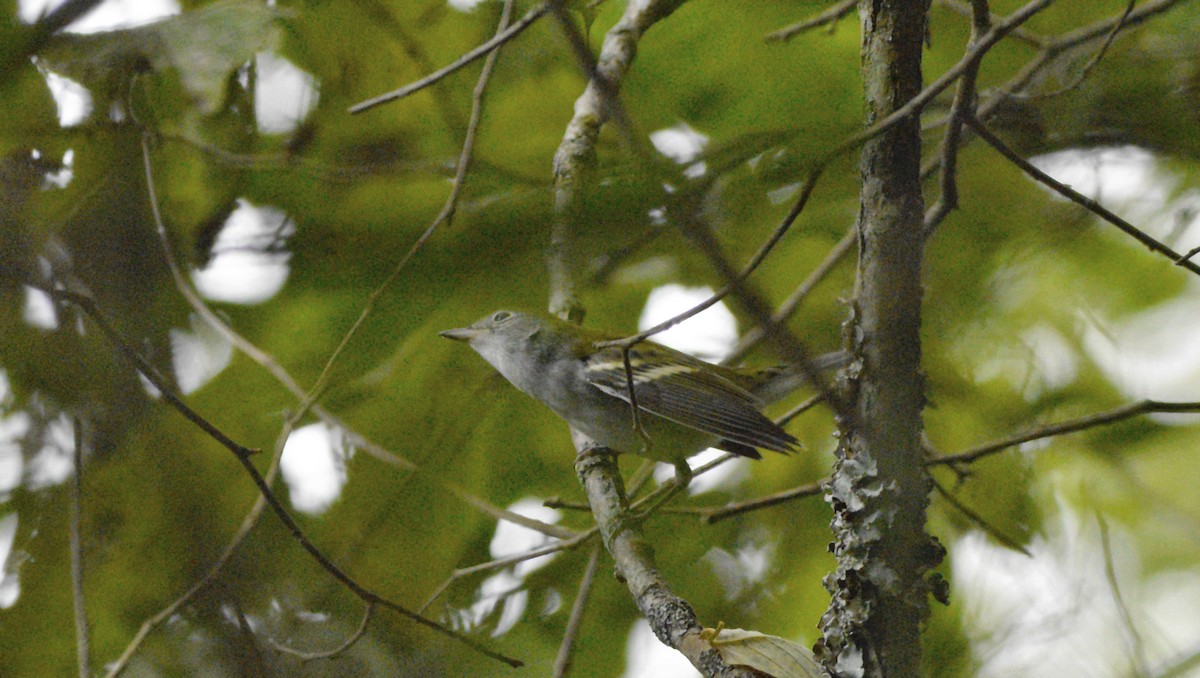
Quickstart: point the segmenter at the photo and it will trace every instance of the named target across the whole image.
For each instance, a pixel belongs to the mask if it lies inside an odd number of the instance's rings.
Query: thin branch
[[[343,653],[351,647],[364,635],[372,616],[375,607],[374,603],[366,603],[364,614],[356,630],[337,646],[327,651],[305,652],[288,647],[268,636],[267,643],[275,650],[295,657],[304,663],[320,659],[331,659]]]
[[[552,674],[553,678],[563,678],[569,673],[573,658],[574,649],[581,625],[584,612],[592,588],[602,546],[598,542],[591,550],[567,624],[554,662]]]
[[[1129,637],[1131,659],[1135,676],[1149,676],[1144,648],[1144,643],[1137,629],[1131,613],[1122,594],[1114,566],[1110,535],[1107,523],[1102,514],[1097,510],[1096,516],[1101,544],[1104,556],[1104,566],[1106,580],[1112,593],[1113,599]]]
[[[457,171],[450,192],[440,212],[382,282],[368,296],[358,316],[330,356],[310,392],[314,394],[319,393],[327,382],[333,366],[372,311],[376,302],[398,277],[443,222],[448,225],[452,222],[471,162],[478,128],[482,113],[484,95],[498,59],[499,49],[493,49],[487,57],[473,93],[472,111],[458,163]],[[497,38],[507,32],[514,0],[506,0],[496,31]]]
[[[854,11],[857,5],[857,0],[841,0],[817,16],[799,22],[767,34],[765,37],[766,41],[787,41],[803,32],[828,24],[832,27],[838,21],[846,15]]]
[[[733,502],[718,508],[699,509],[695,512],[701,515],[703,522],[710,524],[744,513],[774,506],[800,498],[816,496],[823,492],[826,481],[820,481],[799,486],[777,493],[741,502]]]
[[[202,577],[185,592],[157,613],[146,619],[118,658],[107,666],[106,678],[115,678],[127,668],[128,664],[148,635],[176,614],[178,610],[214,580],[257,524],[266,506],[266,499],[259,493],[238,529]],[[306,413],[301,409],[285,421],[275,442],[271,463],[265,476],[266,482],[272,485],[277,476],[282,453],[287,440],[295,426]]]
[[[889,130],[902,121],[920,113],[928,103],[941,93],[981,60],[992,47],[1014,30],[1051,4],[1054,0],[1033,0],[1002,20],[998,21],[976,42],[969,46],[960,60],[954,65],[902,106],[873,124],[868,128],[848,138],[828,154],[830,158],[859,146],[869,140]]]
[[[935,457],[924,462],[926,466],[951,464],[961,462],[971,462],[1020,444],[1050,437],[1082,431],[1148,413],[1200,413],[1200,402],[1168,402],[1149,400],[1144,400],[1106,411],[1041,427],[1019,434],[957,453]]]
[[[1042,48],[1051,40],[1024,28],[1016,28],[1009,34],[1013,39],[1038,48]],[[977,19],[978,12],[974,4],[975,0],[969,5],[959,0],[938,0],[938,4],[961,15],[971,18],[974,23]],[[1000,15],[989,12],[987,18],[989,23],[993,23],[1002,19]]]
[[[490,571],[542,556],[571,550],[596,536],[599,532],[598,527],[592,527],[569,538],[515,555],[489,561],[471,566],[456,569],[430,595],[418,610],[423,612],[434,602],[457,580],[477,573]],[[549,501],[545,505],[550,506]]]
[[[1172,262],[1200,276],[1200,266],[1184,258],[1178,253],[1105,208],[1096,201],[1081,194],[1065,184],[1056,180],[1021,157],[987,129],[978,119],[969,118],[965,121],[982,139],[1008,160],[1034,179],[1098,216],[1140,242],[1151,251],[1169,258]]]
[[[414,82],[391,92],[372,98],[351,106],[348,110],[351,114],[357,114],[382,104],[408,96],[435,83],[489,53],[514,38],[546,14],[549,9],[548,3],[544,2],[532,8],[516,22],[489,40],[463,55],[450,64]]]
[[[857,242],[856,230],[852,225],[837,243],[829,251],[821,262],[781,304],[772,317],[773,321],[779,324],[786,323],[796,312],[801,304],[817,286],[829,276],[839,263],[844,261]],[[755,325],[739,339],[729,356],[722,362],[729,363],[738,361],[765,338],[765,334],[761,327]]]
[[[732,273],[727,279],[727,284],[708,298],[685,311],[644,331],[621,339],[596,343],[598,349],[612,346],[623,347],[632,346],[672,327],[706,310],[726,297],[754,272],[786,234],[807,205],[818,179],[823,171],[824,166],[817,166],[806,179],[800,196],[787,215],[758,249],[740,272]],[[827,274],[829,270],[824,270],[821,277]]]
[[[1105,56],[1121,29],[1127,26],[1130,15],[1135,7],[1137,0],[1130,0],[1124,12],[1108,33],[1098,50],[1094,53],[1071,81],[1061,87],[1051,91],[1026,94],[1021,92],[1010,95],[1016,98],[1051,98],[1072,91],[1081,85]]]
[[[963,503],[934,478],[933,485],[936,490],[950,506],[961,513],[971,522],[1002,544],[1031,558],[1033,554],[1015,539],[1009,536],[985,519],[979,514]]]
[[[366,602],[373,602],[389,609],[406,618],[455,640],[487,656],[515,667],[521,666],[522,662],[493,651],[467,636],[420,615],[365,588],[342,570],[311,542],[287,510],[274,494],[250,458],[256,451],[235,442],[184,402],[146,359],[129,345],[115,330],[90,297],[74,292],[46,287],[38,287],[52,297],[72,303],[86,313],[112,343],[160,393],[163,399],[219,443],[231,451],[294,540],[328,573]]]
[[[73,480],[71,484],[69,528],[70,564],[74,617],[76,636],[76,649],[78,669],[81,678],[91,677],[88,622],[86,610],[83,575],[83,561],[81,533],[83,459],[83,423],[77,415],[73,419],[74,437],[73,460],[74,464]]]

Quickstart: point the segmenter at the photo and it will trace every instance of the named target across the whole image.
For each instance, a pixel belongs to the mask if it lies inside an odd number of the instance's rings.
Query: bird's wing
[[[784,453],[795,451],[796,439],[758,411],[762,404],[756,397],[699,360],[675,351],[662,351],[656,346],[653,366],[640,359],[645,356],[635,348],[630,350],[635,398],[639,409],[728,441],[727,450],[746,456],[757,457],[752,448],[762,448]],[[621,349],[612,348],[599,351],[585,362],[585,376],[592,385],[608,394],[629,402],[629,386]]]

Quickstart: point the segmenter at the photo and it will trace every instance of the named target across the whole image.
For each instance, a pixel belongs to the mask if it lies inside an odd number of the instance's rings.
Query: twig
[[[74,437],[74,448],[73,453],[74,471],[70,494],[70,510],[69,531],[70,563],[78,671],[81,678],[91,677],[88,622],[86,610],[83,575],[83,562],[81,534],[83,456],[83,423],[77,415],[73,419]]]
[[[1050,40],[1025,28],[1015,28],[1009,35],[1014,39],[1037,48],[1043,48]],[[938,4],[957,13],[971,18],[974,23],[977,19],[979,13],[974,1],[969,5],[958,0],[938,0]],[[1003,18],[999,15],[988,12],[987,17],[988,22],[992,23]]]
[[[817,286],[830,275],[836,266],[841,263],[857,243],[856,229],[852,225],[809,275],[783,302],[772,317],[776,323],[786,323],[795,313],[800,305]],[[761,327],[755,326],[742,336],[724,362],[729,363],[738,361],[763,340],[765,334]]]
[[[973,116],[977,98],[976,83],[981,60],[975,60],[964,72],[957,85],[941,150],[941,195],[933,217],[925,220],[926,239],[941,220],[939,216],[958,208],[957,171],[957,162],[962,130],[966,118]],[[974,45],[990,29],[990,15],[986,0],[972,0],[972,27],[969,45]]]
[[[969,46],[959,61],[902,106],[873,124],[868,128],[848,138],[828,154],[829,158],[857,147],[887,131],[902,121],[920,113],[925,106],[981,60],[992,47],[1014,30],[1051,4],[1054,0],[1033,0],[1002,20],[995,23],[990,30]]]
[[[1079,86],[1091,73],[1103,58],[1113,43],[1120,30],[1127,25],[1128,20],[1138,0],[1131,0],[1118,21],[1113,25],[1099,48],[1070,82],[1056,89],[1047,92],[1025,93],[1014,93],[1009,96],[1016,98],[1022,98],[1026,99],[1055,97],[1073,90]]]
[[[556,678],[564,678],[570,670],[573,658],[574,647],[578,636],[586,606],[593,584],[601,549],[601,544],[597,543],[591,550],[567,624],[553,665],[552,676]]]
[[[708,509],[701,509],[697,511],[701,516],[704,523],[711,524],[743,513],[773,506],[800,498],[815,496],[822,492],[827,480],[803,485],[781,492],[742,502],[734,502],[718,508]]]
[[[348,109],[351,114],[357,114],[382,104],[408,96],[435,83],[496,49],[521,33],[545,14],[548,10],[548,3],[544,2],[532,8],[516,22],[484,43],[466,53],[450,64],[414,82],[391,92],[358,103]]]
[[[118,659],[107,666],[106,678],[114,678],[124,671],[130,661],[148,635],[176,614],[178,610],[214,580],[257,524],[266,505],[266,499],[260,494],[256,498],[236,532],[202,577],[181,595],[157,613],[145,620]],[[265,476],[267,484],[273,484],[278,472],[279,464],[284,446],[294,427],[306,413],[301,409],[285,421],[275,442],[271,463]]]
[[[1143,641],[1137,629],[1131,613],[1122,594],[1115,570],[1108,526],[1106,521],[1101,513],[1097,511],[1096,516],[1101,544],[1104,556],[1104,566],[1106,580],[1112,593],[1113,599],[1129,637],[1131,660],[1133,664],[1133,674],[1137,676],[1149,676]]]
[[[683,312],[646,330],[621,339],[596,343],[598,349],[613,346],[623,347],[635,345],[654,335],[662,332],[698,314],[716,304],[730,294],[736,286],[747,279],[766,258],[791,227],[807,205],[817,181],[824,169],[823,164],[812,170],[806,179],[800,196],[789,212],[768,238],[759,248],[741,271],[729,275],[727,284],[707,299]]]
[[[970,462],[1020,444],[1050,437],[1081,431],[1149,413],[1193,413],[1200,412],[1200,402],[1168,402],[1149,400],[1144,400],[1106,411],[1045,426],[957,453],[935,457],[924,461],[926,466]]]
[[[585,531],[578,533],[569,538],[519,554],[457,569],[434,590],[418,610],[423,612],[435,601],[457,580],[480,572],[490,571],[542,556],[573,549],[596,536],[600,532],[596,526]],[[549,501],[545,505],[550,506]]]
[[[939,494],[950,505],[987,534],[991,535],[995,539],[1002,544],[1021,553],[1026,556],[1032,558],[1033,554],[1015,539],[1007,535],[1001,530],[986,520],[979,514],[963,503],[934,478],[932,480],[934,487]]]
[[[350,648],[364,635],[372,616],[375,607],[374,603],[366,603],[364,614],[356,630],[337,646],[329,650],[324,651],[308,652],[300,651],[284,645],[270,636],[266,638],[268,644],[275,650],[295,657],[303,662],[307,662],[319,659],[328,659],[338,656]]]
[[[574,534],[572,531],[505,510],[469,492],[457,484],[435,476],[412,462],[386,449],[351,428],[340,419],[314,401],[277,360],[244,337],[210,309],[182,273],[170,243],[170,239],[160,213],[149,154],[148,138],[143,136],[143,160],[151,209],[166,262],[177,289],[198,316],[223,337],[271,374],[280,384],[331,427],[345,432],[355,446],[365,450],[376,459],[405,470],[419,472],[433,479],[445,489],[482,512],[499,520],[506,520],[555,537],[566,538]]]
[[[422,616],[365,588],[336,565],[311,542],[287,510],[274,494],[250,458],[256,451],[235,442],[184,402],[146,359],[125,342],[99,310],[90,297],[74,292],[46,287],[38,287],[54,298],[72,303],[85,312],[96,324],[110,341],[160,393],[163,399],[219,443],[231,451],[254,483],[273,511],[298,544],[328,573],[362,599],[390,609],[406,618],[455,640],[487,656],[515,667],[523,665],[520,661],[490,650],[478,642],[443,625]]]
[[[326,383],[336,361],[372,311],[376,302],[406,268],[414,256],[418,253],[440,225],[452,222],[471,161],[477,132],[482,113],[483,99],[500,51],[495,49],[489,53],[473,92],[472,111],[458,163],[457,171],[450,192],[440,212],[399,261],[385,279],[368,296],[359,314],[330,356],[309,393],[315,394],[321,391]],[[506,0],[496,32],[497,38],[506,32],[511,16],[513,0]]]
[[[1096,201],[1081,194],[1070,187],[1056,180],[1021,157],[987,129],[982,122],[974,118],[967,118],[966,122],[982,139],[1008,160],[1034,179],[1098,216],[1140,242],[1150,250],[1171,259],[1173,263],[1184,268],[1193,273],[1200,275],[1200,266],[1184,258],[1178,253],[1105,208]]]
[[[801,33],[827,24],[832,25],[855,9],[858,0],[840,0],[840,1],[815,17],[808,19],[767,34],[765,38],[768,42],[775,41],[787,41]]]

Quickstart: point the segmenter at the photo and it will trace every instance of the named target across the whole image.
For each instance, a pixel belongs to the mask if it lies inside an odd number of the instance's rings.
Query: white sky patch
[[[287,438],[280,464],[281,474],[289,489],[289,496],[294,509],[309,514],[322,514],[339,498],[347,480],[345,453],[340,434],[322,423],[315,423],[295,430]]]
[[[1154,154],[1133,146],[1085,149],[1070,149],[1032,158],[1032,163],[1059,181],[1069,185],[1076,191],[1097,201],[1153,236],[1185,252],[1200,244],[1200,191],[1190,191],[1172,199],[1180,182],[1179,177],[1162,168]],[[1131,238],[1126,238],[1130,246],[1144,251],[1144,247]],[[1067,200],[1046,187],[1058,200]]]
[[[288,134],[296,130],[316,106],[319,96],[314,77],[285,58],[268,52],[260,52],[256,58],[257,81],[255,85],[255,109],[259,131],[266,134]]]
[[[283,250],[283,242],[296,231],[287,215],[277,208],[270,206],[257,206],[244,199],[238,198],[238,206],[231,214],[217,237],[213,247],[213,255],[205,268],[193,272],[193,280],[201,294],[210,300],[248,305],[263,303],[279,292],[285,284],[290,271],[288,263],[290,254]]]
[[[729,354],[738,339],[736,320],[723,302],[719,302],[696,316],[652,337],[651,340],[710,362],[719,361]],[[639,330],[645,330],[691,308],[713,295],[714,291],[707,287],[690,288],[675,283],[655,288],[648,297],[638,322]]]
[[[29,462],[28,474],[26,488],[33,491],[61,484],[70,476],[74,469],[74,427],[72,421],[64,414],[60,414],[46,425],[44,444]]]
[[[23,317],[26,322],[32,326],[45,330],[55,330],[58,326],[57,313],[53,302],[49,295],[42,291],[31,287],[25,287],[26,298]]]
[[[718,362],[728,355],[738,340],[736,319],[722,301],[699,314],[651,338],[656,342],[711,362]],[[638,323],[639,330],[644,330],[683,312],[712,296],[714,291],[707,287],[689,288],[675,283],[658,287],[651,291]],[[745,460],[732,460],[694,479],[688,487],[689,494],[695,495],[715,489],[733,486],[745,479],[749,473]],[[690,458],[689,464],[693,469],[720,456],[723,452],[711,449]],[[669,465],[659,464],[654,473],[656,479],[661,483],[672,477],[675,470]]]
[[[450,7],[461,12],[468,13],[474,10],[479,5],[485,0],[448,0],[447,3]]]
[[[10,492],[20,484],[24,467],[22,451],[22,442],[30,429],[32,421],[29,414],[23,411],[7,412],[12,404],[13,397],[10,389],[6,372],[0,368],[0,413],[4,414],[0,418],[0,502],[6,501]]]
[[[695,678],[701,675],[681,653],[665,645],[657,639],[646,620],[638,619],[631,627],[626,646],[627,665],[621,678]]]
[[[15,604],[19,596],[18,563],[12,548],[14,543],[18,525],[18,514],[10,513],[0,518],[0,609],[6,609]]]
[[[478,625],[503,601],[500,617],[492,633],[493,637],[500,636],[513,628],[520,620],[528,606],[528,591],[522,589],[525,578],[531,573],[548,565],[558,554],[549,554],[519,562],[511,567],[502,569],[482,582],[476,594],[476,601],[465,613],[471,625]],[[490,554],[494,560],[521,554],[551,544],[555,539],[540,532],[506,521],[500,520],[490,545]],[[543,498],[528,497],[519,500],[508,507],[509,511],[550,524],[557,524],[562,516],[559,511],[543,506]]]
[[[91,114],[93,110],[93,101],[90,91],[79,83],[71,79],[48,70],[44,70],[43,75],[56,105],[60,126],[66,128],[77,126],[85,121]]]
[[[765,530],[753,530],[740,536],[738,548],[732,553],[722,548],[713,547],[702,557],[702,561],[708,564],[717,580],[721,583],[727,601],[734,601],[755,590],[761,590],[761,586],[774,563],[777,543],[767,538]]]
[[[1200,334],[1200,285],[1189,279],[1186,290],[1177,297],[1119,320],[1106,323],[1102,328],[1090,323],[1083,334],[1083,346],[1105,373],[1106,377],[1131,399],[1200,400],[1200,343],[1196,339]],[[1189,415],[1152,415],[1161,421],[1194,421],[1196,417]]]
[[[230,362],[232,355],[232,345],[228,340],[206,322],[193,314],[190,318],[190,330],[173,329],[169,332],[175,376],[180,389],[184,395],[194,392],[222,371]]]
[[[78,33],[90,33],[135,27],[147,23],[179,14],[181,10],[179,4],[173,0],[106,0],[78,20],[68,26],[67,31]],[[18,0],[18,15],[25,23],[32,23],[45,14],[61,5],[66,0]]]
[[[52,185],[58,188],[66,188],[74,178],[74,160],[75,154],[74,149],[67,149],[63,155],[61,169],[45,175],[45,180],[47,184]]]
[[[978,669],[974,676],[1117,676],[1138,675],[1133,663],[1136,652],[1143,652],[1151,669],[1191,650],[1200,631],[1200,618],[1194,612],[1200,601],[1200,574],[1190,570],[1161,574],[1144,583],[1139,576],[1141,567],[1132,538],[1117,524],[1109,522],[1111,557],[1121,595],[1142,641],[1138,651],[1116,602],[1116,596],[1106,577],[1104,554],[1095,517],[1078,517],[1060,501],[1060,521],[1046,524],[1049,535],[1036,538],[1028,545],[1032,558],[991,543],[977,531],[962,537],[950,548],[952,573]],[[1164,583],[1172,581],[1169,593]]]
[[[685,123],[681,122],[674,126],[652,132],[649,136],[652,143],[660,153],[680,164],[690,164],[703,150],[709,142],[709,137],[698,132]],[[684,175],[690,178],[695,178],[703,175],[707,169],[705,163],[701,162],[690,165],[685,169]]]

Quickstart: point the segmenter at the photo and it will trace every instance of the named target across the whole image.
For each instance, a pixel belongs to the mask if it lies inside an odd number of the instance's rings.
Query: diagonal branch
[[[147,359],[129,345],[100,311],[91,296],[46,286],[36,287],[56,299],[70,303],[81,309],[97,326],[118,351],[135,366],[139,373],[157,389],[164,400],[213,439],[233,453],[272,510],[297,543],[328,573],[365,602],[373,603],[392,610],[401,616],[453,639],[487,656],[515,667],[523,665],[520,661],[492,651],[473,639],[412,611],[367,589],[343,571],[312,543],[272,490],[250,458],[258,451],[239,444],[189,406],[171,387]]]
[[[1149,413],[1193,413],[1200,412],[1200,402],[1169,402],[1149,400],[1144,400],[1106,411],[1066,421],[1048,425],[957,453],[935,457],[926,461],[925,466],[971,462],[1011,447],[1036,440],[1085,430],[1113,423],[1136,416]]]
[[[1094,200],[1077,192],[1069,186],[1055,179],[1030,163],[1006,145],[986,128],[977,118],[969,117],[966,122],[976,134],[1003,156],[1032,178],[1079,205],[1111,224],[1141,243],[1151,251],[1169,258],[1174,263],[1200,276],[1200,267],[1189,259],[1108,210]]]
[[[770,33],[765,36],[766,41],[787,41],[804,32],[825,25],[832,25],[851,12],[856,8],[857,0],[841,0],[816,16],[796,23]]]
[[[466,53],[450,64],[414,82],[391,92],[368,99],[352,106],[347,110],[352,114],[360,113],[385,103],[403,98],[421,90],[435,83],[486,55],[517,36],[543,16],[549,11],[548,3],[544,2],[535,6],[517,21],[503,31],[499,32],[489,40]]]

